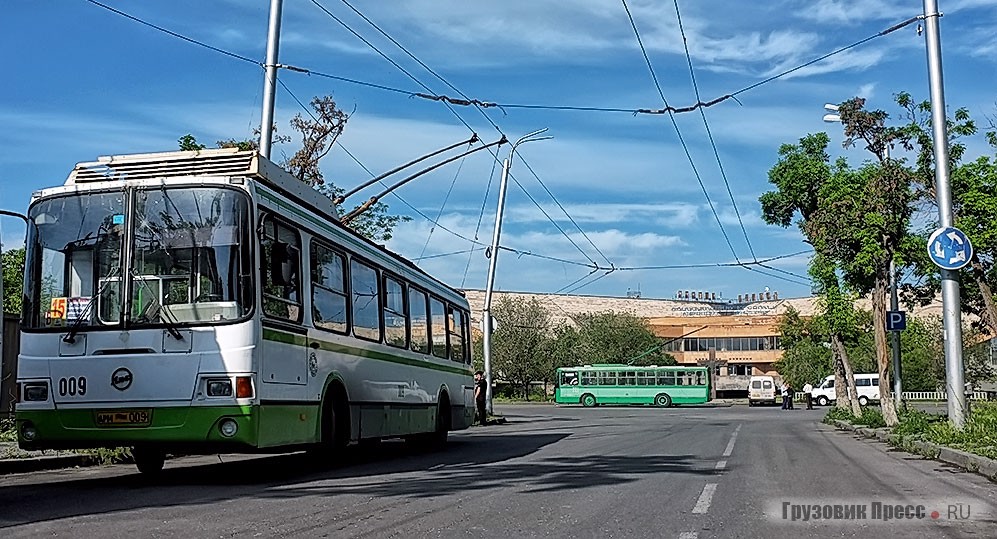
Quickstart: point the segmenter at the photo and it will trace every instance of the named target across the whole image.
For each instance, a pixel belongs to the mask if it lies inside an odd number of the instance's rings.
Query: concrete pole
[[[265,73],[259,152],[261,156],[269,159],[271,151],[274,117],[274,110],[277,79],[277,68],[282,5],[282,0],[271,0]]]
[[[935,170],[935,185],[940,227],[954,226],[949,174],[949,163],[943,81],[938,8],[936,0],[923,0],[926,42],[931,104]],[[955,427],[960,429],[964,426],[966,417],[966,400],[963,370],[959,275],[957,271],[941,269],[943,313],[944,350],[946,369],[946,386],[948,410],[948,417]]]
[[[493,413],[491,358],[492,324],[491,308],[494,284],[499,248],[499,244],[509,173],[512,161],[516,147],[525,142],[548,139],[552,137],[535,137],[548,129],[544,128],[526,135],[521,138],[512,145],[508,159],[504,160],[498,198],[498,203],[491,247],[486,253],[489,258],[489,264],[482,317],[483,323],[482,331],[483,335],[484,370],[486,385],[486,403],[487,413]]]

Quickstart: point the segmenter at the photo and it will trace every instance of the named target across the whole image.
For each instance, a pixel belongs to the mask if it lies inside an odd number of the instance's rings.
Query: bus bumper
[[[143,409],[126,409],[104,410],[77,408],[71,409],[17,410],[16,423],[19,447],[25,450],[68,449],[149,445],[196,449],[202,446],[229,448],[234,451],[256,447],[258,438],[258,417],[253,406],[191,407],[193,406]],[[108,424],[109,413],[127,413],[140,411],[150,413],[146,425],[124,424]]]

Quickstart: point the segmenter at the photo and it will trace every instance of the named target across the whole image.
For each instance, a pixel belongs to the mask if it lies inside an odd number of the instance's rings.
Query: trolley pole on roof
[[[282,7],[282,0],[271,0],[265,69],[265,75],[259,151],[261,156],[269,159],[270,155],[273,131],[275,98],[277,79],[279,39]]]
[[[491,345],[493,325],[491,313],[492,300],[499,245],[508,179],[513,157],[517,146],[523,143],[549,139],[553,137],[536,137],[548,129],[544,128],[525,135],[513,144],[508,158],[504,160],[498,198],[495,224],[491,246],[485,253],[489,258],[489,265],[483,310],[482,323],[484,358],[484,370],[486,385],[486,394],[487,412],[492,414],[493,410],[492,398]]]

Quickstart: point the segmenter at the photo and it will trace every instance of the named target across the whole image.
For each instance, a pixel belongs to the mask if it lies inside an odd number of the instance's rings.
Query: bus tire
[[[667,393],[662,393],[655,396],[654,401],[655,406],[662,407],[670,407],[672,403],[672,399]]]
[[[132,448],[132,456],[138,470],[143,476],[150,477],[156,477],[162,472],[165,461],[165,452],[159,449],[143,446],[137,446]]]
[[[817,404],[820,406],[827,406],[829,403],[829,398],[826,396],[821,395],[823,396],[819,396],[817,400]]]
[[[451,430],[451,409],[448,394],[444,392],[440,396],[436,412],[435,426],[432,432],[406,436],[405,440],[419,450],[430,451],[436,451],[444,449],[447,443],[449,431]]]
[[[328,388],[323,398],[320,422],[320,440],[316,447],[308,453],[321,465],[331,465],[336,458],[341,456],[348,444],[350,439],[349,407],[345,391],[338,382],[333,382]]]
[[[582,406],[587,407],[593,407],[597,405],[596,399],[593,394],[586,393],[580,397],[580,402]]]
[[[868,398],[864,396],[860,396],[858,400],[860,406],[867,406],[869,402]]]

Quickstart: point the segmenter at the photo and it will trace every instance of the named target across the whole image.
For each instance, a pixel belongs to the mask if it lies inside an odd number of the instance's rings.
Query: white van
[[[751,376],[748,387],[749,397],[749,406],[754,406],[755,404],[762,403],[776,404],[777,400],[777,394],[774,377],[770,376],[758,375],[760,376]]]
[[[857,393],[860,405],[865,406],[871,401],[880,401],[879,373],[872,373],[870,374],[854,374]],[[813,400],[820,406],[826,406],[836,400],[835,378],[833,375],[827,377],[820,385],[814,388],[812,395]]]

